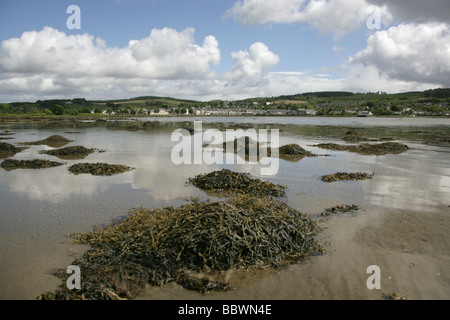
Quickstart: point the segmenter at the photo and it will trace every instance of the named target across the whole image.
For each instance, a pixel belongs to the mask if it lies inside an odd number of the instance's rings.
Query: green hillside
[[[24,115],[52,116],[67,115],[138,115],[161,114],[194,114],[196,110],[215,110],[220,109],[247,110],[251,109],[260,110],[289,110],[308,109],[315,110],[317,115],[327,115],[350,116],[362,111],[369,111],[376,115],[384,116],[393,115],[421,115],[444,116],[449,114],[450,94],[450,88],[444,88],[415,92],[409,92],[393,94],[389,94],[382,92],[356,93],[341,91],[308,92],[291,95],[285,95],[274,97],[257,97],[239,100],[227,101],[220,100],[202,101],[154,96],[142,96],[126,99],[104,100],[87,100],[83,98],[44,100],[39,100],[35,102],[13,102],[0,104],[0,115],[13,115],[17,116]]]

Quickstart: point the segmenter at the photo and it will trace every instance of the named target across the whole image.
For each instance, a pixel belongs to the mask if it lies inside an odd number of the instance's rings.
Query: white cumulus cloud
[[[300,16],[301,8],[306,0],[279,0],[275,1],[267,0],[240,0],[235,3],[234,6],[227,11],[224,16],[227,18],[232,18],[246,25],[253,24],[262,24],[275,22],[276,23],[286,23],[299,22]]]
[[[367,47],[350,58],[350,64],[361,64],[365,66],[374,68],[391,79],[413,82],[426,83],[449,87],[450,85],[450,25],[443,23],[436,23],[416,24],[413,23],[409,24],[404,24],[374,33],[367,39]]]
[[[377,6],[369,4],[366,0],[315,0],[309,2],[302,13],[301,20],[307,22],[316,29],[325,33],[331,33],[337,36],[342,36],[365,26],[369,17],[376,13],[380,18],[380,23],[387,24],[392,20],[392,16],[386,6]]]
[[[213,35],[205,37],[202,45],[195,44],[194,29],[190,28],[180,31],[169,28],[153,29],[148,37],[138,40],[132,40],[124,48],[108,47],[104,40],[88,34],[67,35],[66,33],[50,27],[46,27],[39,31],[26,31],[18,38],[13,38],[2,41],[0,49],[0,95],[3,99],[32,100],[37,97],[48,98],[56,96],[73,96],[80,95],[88,97],[115,95],[122,93],[126,95],[135,92],[145,92],[161,81],[200,79],[213,77],[215,73],[210,67],[218,64],[221,58],[218,42]]]
[[[194,28],[189,28],[180,32],[169,28],[153,29],[148,37],[140,40],[130,41],[128,46],[123,48],[107,47],[104,41],[88,34],[67,35],[63,32],[46,26],[42,31],[36,31],[24,32],[21,37],[4,40],[1,45],[0,54],[0,71],[7,73],[30,74],[50,74],[56,77],[62,75],[73,77],[92,75],[98,77],[143,77],[157,79],[198,77],[211,72],[210,66],[220,63],[220,53],[217,40],[212,36],[206,37],[202,47],[194,43]]]
[[[331,33],[337,36],[341,36],[364,26],[367,19],[376,12],[383,17],[382,21],[383,25],[388,23],[393,19],[385,4],[379,6],[369,3],[365,0],[287,0],[239,0],[225,14],[225,18],[232,18],[240,22],[245,25],[275,23],[283,24],[288,23],[307,23],[321,32],[327,33]]]
[[[214,36],[206,36],[201,46],[195,43],[193,27],[180,31],[168,28],[153,29],[148,37],[138,40],[130,40],[127,46],[120,48],[107,46],[105,41],[88,34],[69,35],[52,27],[46,27],[39,31],[24,32],[21,37],[4,40],[0,48],[0,96],[6,101],[29,101],[59,97],[73,97],[80,96],[92,99],[126,97],[150,94],[198,98],[211,97],[226,92],[231,95],[247,91],[242,87],[261,85],[270,69],[279,62],[279,57],[262,42],[256,42],[246,49],[230,53],[234,64],[232,70],[219,74],[210,68],[222,60],[218,42]]]
[[[264,43],[256,42],[250,46],[249,50],[241,50],[237,52],[232,52],[231,56],[234,62],[234,66],[232,71],[225,73],[224,78],[229,80],[242,79],[246,79],[252,81],[260,80],[263,75],[279,62],[279,57],[269,50],[269,49]]]

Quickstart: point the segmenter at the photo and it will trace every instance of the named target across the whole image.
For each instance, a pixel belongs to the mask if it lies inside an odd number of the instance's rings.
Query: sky
[[[393,93],[423,90],[450,86],[450,1],[444,0],[132,0],[0,0],[0,102],[34,101],[48,99],[82,98],[107,100],[152,95],[207,101],[215,99],[230,100],[296,94],[315,91],[387,92]]]

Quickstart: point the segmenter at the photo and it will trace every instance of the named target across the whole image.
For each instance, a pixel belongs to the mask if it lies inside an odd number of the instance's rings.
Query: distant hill
[[[181,99],[169,97],[151,96],[142,96],[138,97],[125,99],[103,100],[94,100],[90,102],[97,104],[106,104],[108,103],[124,105],[126,104],[139,105],[160,104],[175,105],[179,105],[183,103],[202,103],[199,101],[185,99]]]
[[[319,98],[330,97],[346,97],[355,95],[355,93],[342,91],[323,91],[321,92],[307,92],[302,94],[302,96],[315,96]]]
[[[439,88],[430,90],[389,94],[382,92],[355,93],[344,91],[329,91],[309,92],[273,97],[257,97],[238,100],[220,100],[200,101],[170,97],[152,96],[141,96],[125,99],[97,100],[88,100],[84,98],[39,100],[35,102],[13,102],[0,104],[0,115],[12,114],[55,115],[102,114],[151,114],[155,113],[168,114],[192,114],[199,109],[208,109],[223,108],[271,110],[276,109],[298,110],[303,109],[316,109],[318,115],[341,115],[352,114],[360,110],[368,109],[376,115],[410,114],[447,115],[450,103],[450,88]]]

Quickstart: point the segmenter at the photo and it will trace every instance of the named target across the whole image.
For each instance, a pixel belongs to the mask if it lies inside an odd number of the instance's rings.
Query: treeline
[[[318,98],[323,98],[342,97],[347,97],[355,95],[355,93],[343,91],[324,91],[320,92],[311,92],[303,93],[302,96],[314,96]]]
[[[92,103],[83,98],[75,98],[73,99],[60,99],[42,100],[38,100],[34,103],[30,102],[18,102],[4,103],[0,104],[0,114],[6,115],[7,114],[11,114],[50,115],[77,115],[80,113],[90,113],[92,109],[93,105]]]
[[[438,98],[443,99],[450,98],[450,88],[440,88],[438,89],[433,89],[424,91],[423,94],[425,98]]]
[[[291,95],[283,95],[275,97],[270,98],[270,100],[307,100],[312,97],[319,98],[327,98],[346,97],[350,97],[355,95],[355,93],[343,91],[322,91],[320,92],[307,92],[299,94]]]

